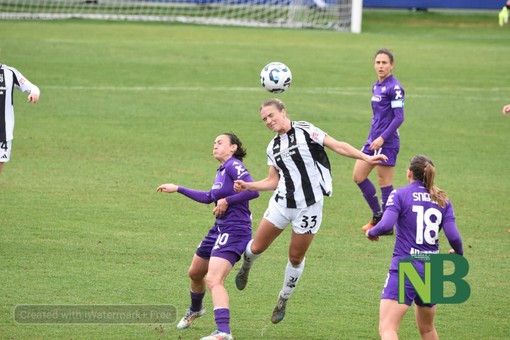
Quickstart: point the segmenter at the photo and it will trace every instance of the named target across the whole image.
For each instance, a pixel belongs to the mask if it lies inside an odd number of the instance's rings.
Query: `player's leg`
[[[283,320],[286,310],[286,304],[296,287],[303,272],[305,264],[305,256],[308,249],[312,242],[315,235],[313,234],[298,234],[293,231],[292,233],[291,240],[289,247],[289,257],[285,272],[283,284],[275,307],[273,311],[271,321],[275,324]]]
[[[2,172],[4,164],[4,162],[0,162],[0,174]]]
[[[390,299],[381,299],[380,303],[379,324],[379,333],[382,340],[398,340],[398,331],[402,320],[409,307],[407,304],[399,304],[398,301]]]
[[[386,205],[387,201],[390,195],[394,188],[393,186],[394,166],[378,165],[376,169],[378,177],[378,181],[381,191],[381,195],[382,209],[384,212]]]
[[[261,256],[262,254],[282,232],[284,230],[278,228],[271,222],[264,218],[260,222],[254,238],[247,244],[244,254],[242,264],[236,276],[235,283],[236,281],[236,286],[239,290],[243,290],[247,284],[250,270],[255,260]]]
[[[290,220],[286,215],[286,209],[278,205],[278,204],[275,200],[271,199],[264,214],[264,218],[261,220],[254,237],[247,245],[243,257],[243,261],[235,280],[236,286],[239,290],[243,290],[247,286],[249,272],[253,263],[272,243],[281,233],[290,222]]]
[[[214,316],[218,331],[213,334],[217,337],[221,337],[226,338],[231,337],[231,332],[229,324],[230,320],[229,297],[224,285],[225,280],[232,268],[232,263],[228,260],[222,257],[212,256],[209,263],[209,268],[206,280],[206,282],[212,297],[214,308]]]
[[[372,227],[379,221],[382,214],[382,210],[380,206],[377,194],[376,188],[372,182],[368,177],[375,166],[361,160],[356,160],[353,172],[353,180],[358,186],[365,200],[370,208],[372,212],[372,217],[371,221],[361,228],[366,231]]]
[[[190,289],[190,293],[191,303],[189,308],[184,316],[177,325],[177,329],[184,329],[189,327],[194,320],[205,314],[202,302],[205,295],[206,287],[205,277],[208,271],[209,260],[201,257],[195,254],[188,271],[188,274],[191,280]]]
[[[434,318],[437,306],[438,305],[430,306],[423,306],[415,305],[415,316],[419,331],[422,339],[425,340],[437,340],[438,338],[437,332],[434,325]]]
[[[384,212],[386,208],[386,204],[390,195],[394,188],[392,184],[394,171],[394,166],[378,166],[376,167],[378,178],[378,180],[381,192],[381,201],[382,211]],[[394,230],[390,230],[386,235],[394,235]],[[380,218],[376,218],[374,225],[380,220]]]

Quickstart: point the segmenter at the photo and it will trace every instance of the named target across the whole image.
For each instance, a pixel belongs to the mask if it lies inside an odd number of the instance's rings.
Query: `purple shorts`
[[[228,260],[233,266],[241,257],[246,247],[247,243],[251,240],[252,232],[251,228],[247,226],[221,226],[215,225],[210,229],[208,233],[201,242],[196,251],[196,255],[207,260],[211,257],[219,257]]]
[[[388,157],[388,161],[381,164],[381,165],[386,166],[395,166],[396,164],[397,156],[399,152],[400,147],[390,148],[385,148],[384,146],[377,150],[370,150],[370,144],[368,143],[363,146],[363,147],[361,151],[365,154],[371,156],[379,154],[383,154],[387,156]]]
[[[398,278],[399,280],[398,270],[390,269],[387,276],[386,282],[381,295],[381,299],[388,299],[392,300],[399,301],[399,287]],[[415,289],[406,277],[405,280],[405,304],[411,307],[413,300],[417,306],[426,306],[431,307],[436,304],[425,304],[417,293]]]

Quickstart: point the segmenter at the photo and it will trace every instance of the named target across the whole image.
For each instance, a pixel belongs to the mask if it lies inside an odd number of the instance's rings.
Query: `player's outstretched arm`
[[[387,161],[387,156],[381,154],[373,156],[369,156],[363,153],[348,143],[335,140],[334,138],[328,135],[324,140],[324,145],[333,151],[339,154],[350,158],[359,159],[373,165],[381,164],[383,162]]]
[[[274,166],[269,166],[269,172],[268,177],[262,180],[255,182],[246,182],[242,180],[238,180],[234,181],[234,190],[238,192],[247,190],[260,191],[266,191],[275,190],[278,184],[279,178],[279,174]]]
[[[163,192],[172,193],[177,192],[178,188],[178,186],[174,184],[170,183],[166,184],[164,184],[160,185],[157,189],[157,192]]]

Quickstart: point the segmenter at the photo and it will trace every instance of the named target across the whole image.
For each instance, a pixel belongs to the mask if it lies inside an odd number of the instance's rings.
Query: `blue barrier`
[[[363,0],[363,8],[398,8],[421,9],[427,9],[431,8],[442,9],[490,9],[499,10],[506,4],[506,0]]]

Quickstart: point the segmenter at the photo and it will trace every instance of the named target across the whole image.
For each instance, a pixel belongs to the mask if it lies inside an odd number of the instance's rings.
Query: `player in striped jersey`
[[[27,79],[17,70],[15,68],[0,64],[0,172],[2,171],[4,164],[10,160],[11,149],[12,145],[14,126],[14,110],[13,101],[14,97],[13,90],[15,88],[23,92],[29,93],[28,98],[28,102],[35,104],[39,101],[40,92],[39,88]]]
[[[269,171],[268,177],[257,182],[234,181],[234,190],[239,191],[249,190],[260,191],[275,190],[272,198],[255,234],[255,238],[250,241],[246,247],[242,265],[236,277],[236,287],[241,290],[245,288],[252,262],[260,256],[283,231],[290,223],[293,229],[289,248],[289,255],[282,289],[272,315],[272,323],[278,323],[284,318],[287,302],[295,288],[304,269],[305,255],[314,237],[321,225],[322,217],[323,197],[332,195],[332,182],[330,164],[324,146],[343,156],[363,160],[373,165],[386,161],[386,156],[382,154],[371,156],[364,154],[347,143],[336,140],[312,124],[302,121],[290,121],[284,103],[278,99],[269,99],[260,106],[260,115],[266,126],[277,134],[271,141],[267,148]]]

